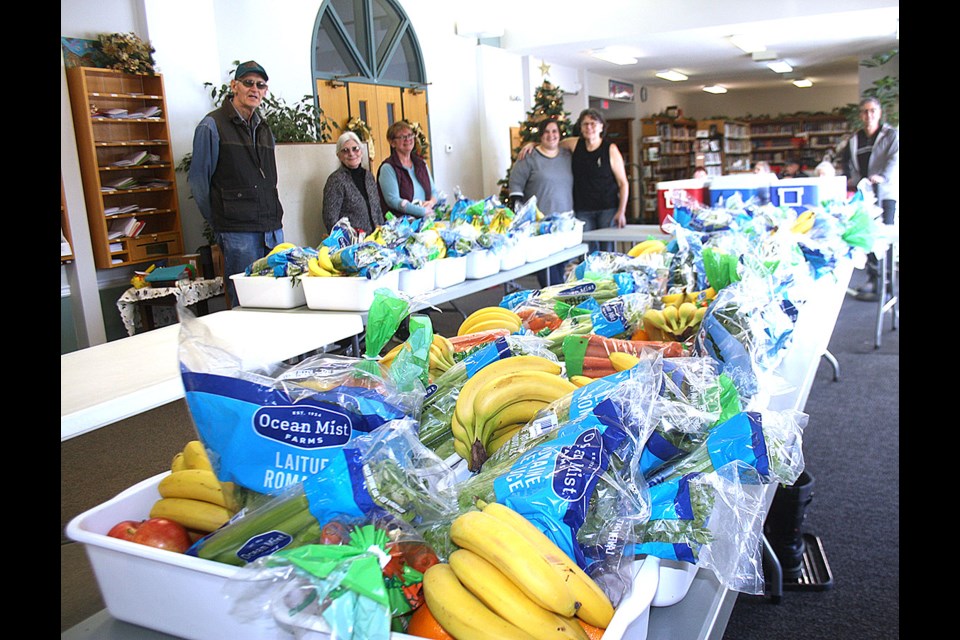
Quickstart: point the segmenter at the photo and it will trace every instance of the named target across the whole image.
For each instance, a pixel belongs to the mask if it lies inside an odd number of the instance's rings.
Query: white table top
[[[640,242],[649,238],[668,239],[672,237],[661,229],[659,225],[651,224],[629,224],[622,228],[613,227],[593,230],[584,232],[582,239],[586,242]]]
[[[180,325],[176,324],[61,355],[61,441],[71,438],[184,397],[178,354]],[[197,318],[221,341],[242,345],[235,352],[246,363],[275,363],[312,351],[325,345],[354,336],[364,329],[358,314],[312,312],[303,314],[237,308]]]

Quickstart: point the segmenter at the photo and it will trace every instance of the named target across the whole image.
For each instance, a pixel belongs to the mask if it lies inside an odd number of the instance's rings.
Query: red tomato
[[[108,532],[108,536],[114,537],[153,547],[181,553],[185,552],[191,545],[191,539],[188,531],[183,525],[165,518],[150,518],[143,521],[124,521],[117,524]]]

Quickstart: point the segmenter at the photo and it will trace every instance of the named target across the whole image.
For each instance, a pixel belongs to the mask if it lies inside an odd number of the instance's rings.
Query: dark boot
[[[796,581],[801,577],[804,546],[802,527],[806,509],[812,500],[815,478],[804,470],[793,486],[778,486],[765,523],[764,532],[782,567],[784,581]]]

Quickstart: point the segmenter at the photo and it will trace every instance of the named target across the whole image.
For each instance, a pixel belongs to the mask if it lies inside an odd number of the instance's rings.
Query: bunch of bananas
[[[798,216],[791,228],[791,232],[797,234],[804,234],[808,233],[812,230],[816,216],[816,212],[812,210],[808,210]]]
[[[498,360],[484,367],[466,381],[459,393],[451,420],[451,429],[454,439],[454,450],[467,461],[470,471],[479,471],[486,459],[498,449],[548,404],[576,390],[577,386],[561,375],[562,369],[559,363],[537,355],[521,355]]]
[[[491,220],[489,227],[490,231],[502,234],[506,234],[508,231],[512,222],[513,214],[509,209],[502,207],[497,209]]]
[[[308,273],[312,276],[321,277],[340,276],[339,272],[333,264],[330,255],[330,251],[329,247],[325,245],[321,245],[318,249],[318,255],[308,259]]]
[[[221,483],[214,472],[203,444],[197,440],[192,440],[174,456],[171,466],[171,473],[160,481],[158,488],[161,498],[155,502],[150,511],[150,517],[162,517],[179,523],[188,529],[203,534],[210,533],[225,524],[239,509],[237,490],[233,483]]]
[[[634,257],[650,253],[661,253],[665,251],[666,247],[666,243],[660,240],[654,239],[649,239],[636,244],[629,250],[627,256]]]
[[[487,306],[478,309],[466,317],[459,327],[457,335],[461,336],[488,330],[506,328],[512,333],[520,330],[523,321],[518,314],[511,310],[497,306]]]
[[[442,627],[458,640],[492,639],[586,640],[587,634],[576,618],[599,628],[607,628],[614,614],[612,603],[595,581],[534,525],[520,514],[499,503],[480,504],[482,510],[464,513],[453,522],[450,533],[452,541],[460,548],[450,554],[448,563],[434,565],[426,571],[423,581],[424,595],[431,612]]]
[[[454,366],[455,362],[454,356],[455,348],[448,338],[435,333],[430,347],[428,377],[432,381],[449,369]],[[380,363],[388,369],[402,349],[410,349],[408,342],[403,342],[393,348],[380,358]]]
[[[643,327],[651,340],[666,340],[683,341],[690,337],[698,329],[707,308],[703,306],[698,306],[691,302],[684,302],[679,305],[667,305],[662,309],[648,309],[643,316]]]

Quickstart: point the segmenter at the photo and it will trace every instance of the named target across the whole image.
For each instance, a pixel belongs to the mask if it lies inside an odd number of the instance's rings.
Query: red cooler
[[[675,203],[679,204],[691,200],[701,204],[705,204],[706,193],[708,181],[697,179],[686,179],[682,180],[657,182],[658,204],[658,220],[661,225],[667,215],[673,216]]]

